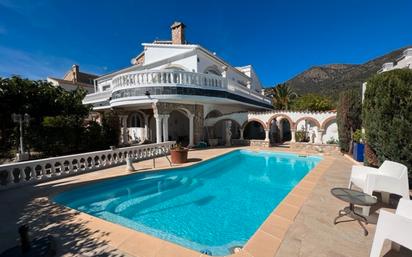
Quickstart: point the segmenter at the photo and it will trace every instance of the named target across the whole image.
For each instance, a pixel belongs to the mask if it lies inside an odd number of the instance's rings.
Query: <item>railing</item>
[[[223,78],[215,75],[198,73],[181,71],[171,70],[164,70],[162,71],[149,71],[129,73],[118,75],[113,78],[112,83],[112,90],[115,91],[121,88],[129,87],[133,87],[141,85],[169,84],[178,85],[189,85],[192,87],[213,88],[226,89],[225,80]]]
[[[108,91],[102,91],[89,94],[87,94],[83,100],[84,105],[85,104],[89,104],[90,103],[104,101],[108,100],[111,96],[112,93],[111,90],[106,90]]]
[[[237,94],[238,94],[251,97],[265,102],[268,104],[272,104],[272,103],[271,99],[262,94],[258,93],[255,91],[243,86],[238,83],[234,81],[229,81],[228,84],[228,91],[231,91]]]
[[[49,180],[61,178],[65,176],[75,175],[111,167],[121,165],[126,163],[126,159],[129,155],[135,161],[139,161],[162,156],[170,152],[170,148],[175,144],[174,140],[162,143],[134,146],[109,150],[98,151],[79,154],[42,159],[8,164],[0,165],[0,190],[16,186],[41,182]]]
[[[213,89],[219,89],[224,90],[258,100],[266,102],[267,104],[271,104],[271,99],[236,82],[223,77],[218,76],[211,74],[206,74],[191,72],[172,70],[161,70],[159,71],[143,71],[121,74],[114,77],[112,81],[112,91],[114,92],[121,89],[128,88],[132,88],[140,86],[175,85],[186,87]]]

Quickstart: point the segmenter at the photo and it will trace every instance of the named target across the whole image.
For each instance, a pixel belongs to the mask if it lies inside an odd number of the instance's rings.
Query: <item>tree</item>
[[[272,103],[275,109],[284,110],[288,110],[290,107],[292,101],[297,98],[297,94],[288,86],[285,84],[280,84],[272,88],[268,89],[267,90],[266,95],[270,97],[272,97]]]
[[[300,111],[323,111],[332,110],[334,107],[332,101],[327,97],[311,93],[303,96],[301,96],[294,101],[291,106],[293,110]]]
[[[90,124],[86,123],[87,118],[91,109],[91,105],[83,105],[82,101],[86,93],[84,89],[80,88],[69,92],[60,87],[56,87],[45,81],[34,81],[17,77],[0,78],[0,156],[11,157],[12,149],[17,149],[18,143],[18,135],[17,125],[12,121],[11,116],[12,113],[30,114],[30,123],[27,129],[23,130],[27,133],[25,136],[25,147],[41,153],[47,156],[52,156],[107,148],[111,145],[116,144],[114,138],[118,139],[115,134],[117,129],[112,128],[108,128],[96,123]],[[111,123],[116,125],[116,120]]]
[[[342,92],[339,96],[339,100],[337,106],[337,120],[339,139],[339,144],[342,151],[350,153],[352,152],[352,142],[353,134],[357,129],[361,129],[362,122],[361,117],[361,113],[362,107],[360,90],[349,90]]]
[[[116,113],[112,111],[104,114],[102,120],[102,126],[103,136],[105,139],[105,144],[110,146],[113,145],[115,146],[118,145],[120,134],[120,127],[119,118],[116,114]]]
[[[411,173],[412,169],[412,71],[407,69],[398,69],[379,74],[372,77],[367,83],[365,94],[363,109],[363,114],[366,142],[376,154],[380,163],[387,159],[405,164]]]

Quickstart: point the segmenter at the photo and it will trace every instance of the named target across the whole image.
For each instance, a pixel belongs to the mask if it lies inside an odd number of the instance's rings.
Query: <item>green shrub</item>
[[[361,129],[358,129],[354,132],[353,137],[353,142],[359,143],[363,143],[364,139],[364,136]]]
[[[399,69],[382,73],[374,76],[367,83],[367,88],[365,94],[363,109],[363,116],[366,141],[376,154],[380,163],[387,159],[405,164],[412,173],[412,71],[408,69]]]
[[[339,139],[339,144],[341,151],[351,153],[352,151],[352,142],[353,134],[356,130],[361,128],[361,113],[362,107],[360,90],[349,90],[341,93],[339,97],[337,108],[337,120]]]
[[[339,141],[336,139],[332,137],[330,139],[326,141],[326,144],[339,144]]]
[[[295,134],[296,142],[309,142],[309,137],[308,137],[306,132],[302,130],[300,131],[296,131]]]

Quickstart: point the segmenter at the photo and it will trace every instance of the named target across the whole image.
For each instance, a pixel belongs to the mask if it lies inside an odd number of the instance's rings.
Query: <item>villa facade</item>
[[[292,140],[297,126],[301,127],[310,132],[312,142],[322,143],[323,135],[319,134],[321,130],[320,124],[322,121],[310,116],[300,120],[298,124],[288,122],[288,119],[279,119],[274,121],[275,126],[263,126],[253,120],[248,121],[244,124],[233,122],[229,119],[221,119],[217,122],[208,122],[208,120],[233,113],[260,113],[269,112],[273,109],[271,99],[265,96],[262,85],[257,74],[251,65],[239,67],[233,66],[212,52],[196,44],[189,44],[185,37],[185,24],[176,21],[171,27],[172,40],[157,40],[151,43],[142,43],[143,51],[131,60],[131,66],[99,77],[94,80],[94,93],[88,94],[83,101],[86,104],[92,104],[94,111],[101,113],[114,110],[120,117],[121,131],[121,144],[148,142],[154,142],[158,143],[170,140],[180,142],[184,145],[193,146],[203,141],[212,144],[230,145],[232,139],[238,139],[243,138],[277,142]],[[328,134],[337,139],[336,122],[334,131]]]

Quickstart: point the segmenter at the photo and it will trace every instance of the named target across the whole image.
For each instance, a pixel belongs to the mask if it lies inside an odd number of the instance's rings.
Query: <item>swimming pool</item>
[[[55,202],[89,214],[181,245],[199,251],[208,251],[215,255],[225,255],[229,253],[231,247],[244,245],[273,210],[306,174],[317,165],[321,158],[313,156],[303,157],[294,154],[263,151],[236,150],[229,153],[192,166],[155,172],[139,173],[92,184],[61,193],[54,197]]]

